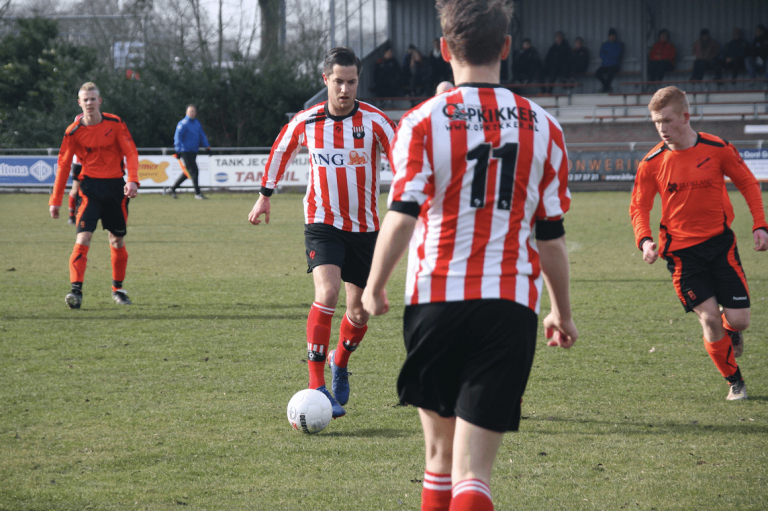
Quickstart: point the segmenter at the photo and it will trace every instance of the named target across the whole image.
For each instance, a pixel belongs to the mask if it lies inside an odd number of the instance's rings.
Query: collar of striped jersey
[[[457,84],[456,87],[464,87],[485,88],[506,88],[502,84],[498,83],[481,83],[469,82],[465,83]]]
[[[326,116],[332,120],[337,122],[342,121],[347,118],[354,116],[357,112],[359,108],[359,102],[356,98],[353,109],[347,114],[343,116],[335,116],[331,114],[328,108],[328,102],[324,105],[323,110]]]

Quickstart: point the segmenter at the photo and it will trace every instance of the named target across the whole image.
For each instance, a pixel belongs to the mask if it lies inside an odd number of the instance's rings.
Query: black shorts
[[[128,205],[129,199],[124,193],[125,182],[122,178],[106,179],[83,178],[78,192],[79,202],[76,220],[77,232],[94,232],[100,219],[102,223],[102,227],[118,237],[124,237],[127,232]]]
[[[667,267],[671,274],[676,292],[686,312],[692,311],[694,307],[714,296],[719,304],[726,308],[741,309],[750,307],[749,290],[738,252],[735,235],[732,230],[726,229],[723,233],[699,244],[671,252],[666,257]]]
[[[537,324],[537,316],[531,309],[512,301],[496,299],[412,305],[406,306],[404,316],[404,337],[407,356],[399,376],[397,386],[401,404],[408,404],[433,411],[444,417],[456,416],[474,425],[498,432],[515,431],[519,428],[521,400],[527,383],[535,352]]]
[[[341,277],[343,281],[353,284],[361,288],[365,287],[370,270],[378,231],[365,233],[343,231],[335,227],[324,224],[310,224],[305,226],[305,243],[308,268],[307,273],[311,273],[316,266],[331,264],[337,266],[341,269]]]

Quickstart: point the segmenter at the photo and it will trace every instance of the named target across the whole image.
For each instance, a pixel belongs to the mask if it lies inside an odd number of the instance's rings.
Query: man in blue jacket
[[[602,61],[601,67],[596,70],[595,74],[602,84],[602,88],[601,92],[612,92],[611,83],[615,74],[619,72],[621,60],[623,52],[623,44],[617,40],[617,32],[614,28],[610,28],[608,36],[608,40],[601,45],[600,54]]]
[[[186,110],[186,116],[177,125],[174,137],[175,156],[182,164],[183,172],[172,186],[164,190],[164,194],[171,195],[174,199],[178,198],[175,191],[187,177],[192,180],[195,192],[195,199],[208,199],[202,193],[199,187],[198,180],[199,171],[196,162],[196,157],[200,147],[205,147],[207,154],[211,155],[210,145],[200,123],[196,118],[197,111],[195,104],[189,104]]]

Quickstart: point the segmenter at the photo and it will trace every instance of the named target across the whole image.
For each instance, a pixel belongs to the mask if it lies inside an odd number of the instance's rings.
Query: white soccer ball
[[[287,417],[292,427],[298,431],[308,434],[313,434],[323,430],[330,422],[332,418],[332,407],[330,401],[327,396],[321,392],[313,389],[306,389],[296,393],[289,402],[287,408]]]

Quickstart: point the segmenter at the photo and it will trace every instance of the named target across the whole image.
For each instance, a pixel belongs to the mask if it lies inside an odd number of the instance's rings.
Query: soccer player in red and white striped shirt
[[[369,315],[362,307],[361,298],[368,275],[379,228],[378,205],[381,155],[388,156],[395,126],[379,109],[355,99],[362,64],[350,48],[338,47],[327,52],[324,63],[323,77],[328,89],[328,101],[298,113],[283,129],[274,143],[262,181],[259,198],[249,216],[249,221],[258,226],[262,213],[269,224],[270,197],[285,171],[301,148],[307,147],[310,158],[310,179],[304,199],[306,255],[309,271],[313,273],[315,288],[315,300],[310,310],[307,327],[309,387],[323,391],[331,400],[334,418],[345,414],[343,407],[349,397],[347,365],[350,355],[358,346],[366,332]],[[347,312],[342,320],[337,348],[328,354],[332,319],[338,299],[342,279],[345,283]],[[325,387],[324,367],[327,361],[331,368],[333,397]]]
[[[407,357],[397,382],[400,401],[418,406],[426,443],[426,467],[421,510],[493,510],[489,485],[491,469],[504,432],[518,430],[521,400],[533,359],[543,276],[553,307],[543,322],[550,346],[571,347],[579,335],[571,317],[568,261],[565,246],[563,216],[570,204],[567,155],[561,128],[541,107],[499,86],[500,62],[508,56],[511,42],[507,29],[511,13],[505,0],[438,0],[442,29],[441,49],[444,59],[451,64],[457,86],[421,104],[402,118],[391,153],[395,175],[389,198],[390,210],[383,222],[362,304],[370,314],[384,314],[389,308],[384,286],[410,241],[404,317],[404,333]]]

